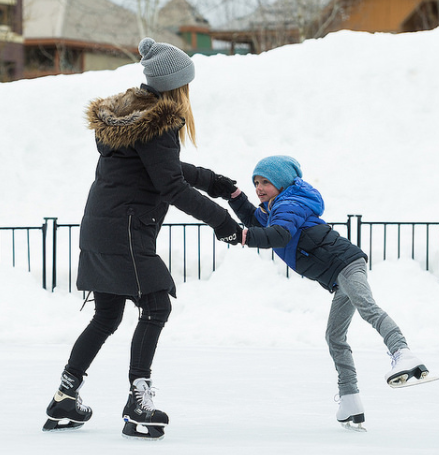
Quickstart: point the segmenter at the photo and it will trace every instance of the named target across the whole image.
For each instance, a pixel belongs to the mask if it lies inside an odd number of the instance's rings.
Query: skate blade
[[[396,375],[391,377],[387,380],[388,384],[392,387],[402,387],[412,379],[417,380],[425,380],[429,373],[429,370],[423,365],[419,365],[411,370],[402,371]]]
[[[71,421],[67,419],[57,420],[48,419],[41,430],[46,432],[55,431],[67,431],[76,430],[80,428],[84,425],[84,422],[77,422]]]
[[[352,422],[342,422],[341,424],[343,428],[344,428],[350,431],[363,432],[367,432],[366,428],[362,427],[362,423],[354,424],[350,423]]]
[[[439,377],[429,376],[427,371],[421,374],[419,379],[413,377],[409,379],[408,375],[404,375],[393,380],[389,382],[390,387],[395,388],[402,388],[414,386],[423,384],[439,380]]]
[[[148,425],[144,424],[139,424],[131,422],[126,422],[122,431],[122,436],[128,439],[138,439],[152,441],[156,441],[160,440],[164,438],[164,430],[163,425],[161,426]]]

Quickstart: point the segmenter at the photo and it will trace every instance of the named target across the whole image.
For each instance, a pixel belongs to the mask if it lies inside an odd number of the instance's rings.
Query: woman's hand
[[[242,241],[242,229],[237,222],[228,215],[223,223],[214,229],[215,234],[218,240],[222,241],[229,244],[234,245],[240,244]]]
[[[222,175],[217,174],[214,178],[212,183],[208,191],[208,195],[211,197],[216,198],[220,197],[226,200],[230,200],[232,197],[232,193],[236,192],[239,189],[234,185],[238,182]]]

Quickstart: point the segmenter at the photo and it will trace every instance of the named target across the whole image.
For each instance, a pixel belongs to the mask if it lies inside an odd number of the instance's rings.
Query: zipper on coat
[[[129,239],[129,244],[131,257],[133,264],[138,290],[138,295],[139,299],[141,298],[142,294],[139,277],[133,249],[132,240],[131,225],[132,215],[129,215],[128,233]]]

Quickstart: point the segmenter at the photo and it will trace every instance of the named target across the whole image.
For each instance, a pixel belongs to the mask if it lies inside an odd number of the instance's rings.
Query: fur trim
[[[157,99],[155,95],[139,88],[131,88],[125,92],[104,99],[100,98],[92,101],[89,105],[86,113],[89,124],[89,128],[95,130],[96,138],[101,142],[115,149],[132,146],[139,140],[145,142],[170,130],[179,129],[184,125],[183,109],[171,100]]]

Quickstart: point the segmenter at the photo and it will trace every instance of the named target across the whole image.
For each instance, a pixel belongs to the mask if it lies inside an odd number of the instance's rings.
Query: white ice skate
[[[341,396],[339,403],[339,408],[336,415],[337,420],[341,423],[344,428],[351,430],[364,432],[367,431],[361,424],[365,421],[364,412],[364,408],[360,398],[359,393],[354,393]]]
[[[419,358],[417,358],[407,347],[399,350],[391,356],[392,358],[392,368],[385,376],[386,382],[393,388],[405,387],[418,384],[423,382],[427,382],[427,376],[429,371]],[[433,380],[436,378],[430,378]],[[414,379],[410,381],[413,377]]]

